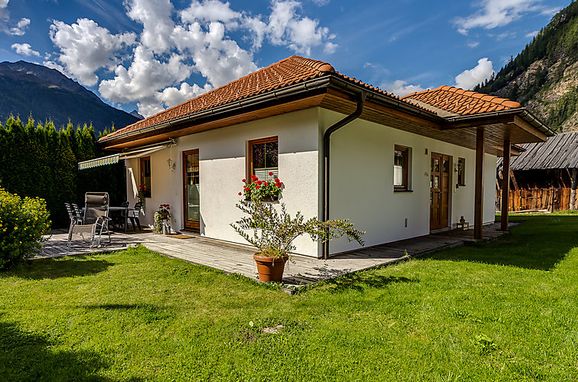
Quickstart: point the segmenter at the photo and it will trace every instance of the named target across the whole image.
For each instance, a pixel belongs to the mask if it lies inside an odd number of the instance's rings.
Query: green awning
[[[150,146],[138,148],[133,150],[92,159],[84,161],[78,163],[78,170],[85,170],[89,169],[109,165],[117,164],[120,160],[137,158],[150,155],[150,154],[164,149],[174,144],[174,141],[170,141],[161,143]]]
[[[118,163],[120,159],[120,154],[115,154],[99,158],[96,158],[78,163],[78,170],[84,170],[108,165],[112,165]]]

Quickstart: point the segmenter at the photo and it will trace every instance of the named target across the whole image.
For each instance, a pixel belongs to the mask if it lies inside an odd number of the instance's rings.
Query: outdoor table
[[[108,206],[109,212],[118,212],[120,211],[123,216],[124,220],[123,229],[124,227],[124,232],[127,232],[128,228],[129,214],[130,211],[134,211],[134,207],[122,207]]]

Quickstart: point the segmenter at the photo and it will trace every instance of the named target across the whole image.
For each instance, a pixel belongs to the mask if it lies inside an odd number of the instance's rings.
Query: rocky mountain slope
[[[546,26],[520,54],[510,62],[490,81],[476,88],[476,90],[516,100],[524,104],[555,131],[571,131],[578,130],[578,2],[574,2],[554,16],[550,23]]]
[[[70,120],[75,124],[92,123],[96,131],[100,131],[113,125],[118,128],[123,127],[138,120],[139,118],[109,105],[103,102],[98,96],[56,70],[39,65],[22,61],[0,63],[0,121],[4,121],[10,114],[26,119],[31,115],[38,121],[51,120],[58,126],[66,124]]]

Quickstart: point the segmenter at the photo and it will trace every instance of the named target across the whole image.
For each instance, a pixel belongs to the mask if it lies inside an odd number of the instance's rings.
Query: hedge
[[[92,126],[86,125],[74,127],[71,123],[58,129],[51,122],[39,123],[30,117],[25,124],[19,118],[9,117],[4,124],[0,123],[0,186],[9,192],[24,196],[44,198],[55,227],[67,227],[68,217],[64,206],[64,202],[75,202],[82,205],[84,198],[84,193],[88,191],[109,191],[112,203],[120,203],[126,199],[125,182],[125,171],[123,163],[82,171],[78,170],[77,162],[107,155],[97,144],[98,139]]]

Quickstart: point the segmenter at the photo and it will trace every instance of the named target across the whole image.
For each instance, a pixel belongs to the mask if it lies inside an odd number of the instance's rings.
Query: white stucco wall
[[[151,197],[146,204],[146,217],[140,220],[152,225],[153,213],[161,203],[169,203],[173,212],[173,228],[182,229],[184,225],[182,163],[182,151],[198,149],[200,158],[201,222],[200,233],[209,237],[228,241],[246,243],[229,225],[241,217],[241,212],[234,206],[239,200],[238,192],[242,190],[242,179],[246,177],[246,153],[248,141],[277,135],[279,144],[279,177],[287,185],[282,198],[291,214],[300,211],[307,217],[318,216],[318,133],[318,109],[309,109],[179,138],[176,146],[151,154],[151,172],[152,178]],[[317,257],[319,253],[319,246],[308,238],[302,238],[296,241],[297,253]],[[138,183],[138,159],[127,161],[127,166],[133,168]],[[169,158],[177,164],[174,170],[169,169],[167,161]],[[133,195],[129,180],[128,195]]]
[[[359,228],[366,231],[365,240],[367,246],[430,234],[430,177],[431,153],[435,152],[452,156],[454,170],[458,157],[466,158],[466,186],[456,188],[457,176],[456,172],[452,171],[450,182],[450,223],[453,227],[462,216],[473,225],[474,202],[475,151],[469,149],[366,121],[356,120],[333,134],[331,141],[331,180],[330,217],[335,218],[348,218]],[[393,153],[395,144],[411,147],[412,152],[410,181],[412,192],[393,192]],[[486,153],[484,174],[485,188],[484,223],[494,222],[495,203],[494,180],[496,157]],[[342,239],[331,241],[330,252],[337,253],[358,248],[357,244]],[[323,110],[320,117],[321,129],[325,129],[345,115]]]
[[[245,177],[247,141],[278,135],[279,147],[279,177],[286,183],[283,199],[291,213],[301,211],[306,217],[321,216],[321,162],[322,133],[325,129],[344,115],[318,108],[314,108],[179,138],[176,146],[151,154],[151,198],[147,199],[145,215],[140,221],[151,225],[153,214],[160,204],[170,203],[173,214],[173,227],[179,230],[184,226],[182,163],[182,152],[199,148],[200,164],[201,218],[200,233],[208,237],[234,242],[244,243],[243,239],[230,227],[230,223],[239,219],[242,215],[235,205],[239,199],[238,193],[242,188],[241,179]],[[451,188],[451,225],[455,224],[462,216],[473,225],[475,151],[366,121],[357,120],[332,135],[331,172],[331,217],[349,218],[358,228],[366,231],[365,240],[368,246],[429,234],[429,190],[430,154],[436,152],[452,156],[455,164],[459,156],[466,159],[466,186],[456,189],[456,173],[452,171]],[[396,144],[412,147],[411,183],[413,192],[393,193],[393,151]],[[495,156],[486,155],[484,176],[485,186],[484,222],[488,223],[494,220]],[[307,238],[297,240],[297,253],[316,257],[321,255],[321,246]],[[330,248],[332,254],[354,249],[359,245],[342,240],[332,240]],[[139,180],[139,159],[126,160],[126,166],[132,170],[138,184]],[[132,206],[134,202],[131,180],[127,176],[127,193]],[[177,166],[169,168],[168,159]]]

